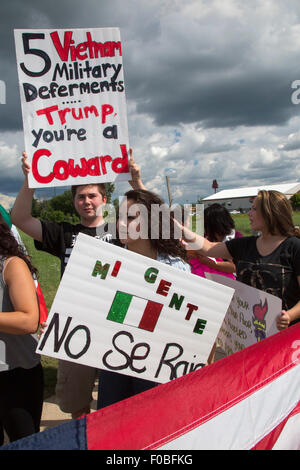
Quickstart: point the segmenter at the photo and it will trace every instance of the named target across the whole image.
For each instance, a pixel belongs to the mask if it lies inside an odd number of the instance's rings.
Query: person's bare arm
[[[278,330],[282,330],[288,327],[292,321],[294,321],[300,318],[300,301],[298,301],[291,309],[287,310],[282,310],[282,311],[278,316],[276,320],[277,328]],[[300,276],[297,276],[298,284],[300,289]]]
[[[232,261],[216,260],[212,259],[208,257],[203,257],[202,255],[198,255],[199,260],[205,264],[206,264],[216,270],[226,273],[235,273],[236,269],[235,265]],[[207,260],[209,261],[203,261],[203,258]]]
[[[15,310],[12,312],[0,312],[0,331],[11,334],[28,334],[36,332],[39,324],[39,311],[35,285],[31,274],[25,261],[17,257],[7,260],[5,264],[4,279],[8,289],[10,299]]]
[[[174,224],[181,228],[182,234],[182,238],[184,242],[185,249],[189,251],[193,251],[197,255],[203,255],[214,258],[231,259],[231,256],[224,242],[211,242],[202,236],[192,231],[188,228],[186,226],[182,226],[179,222],[174,219]]]
[[[141,173],[140,168],[136,163],[134,160],[133,156],[133,152],[131,148],[130,147],[129,154],[129,171],[130,169],[132,179],[129,182],[133,189],[140,189],[147,190],[147,189],[144,185],[141,178]]]
[[[231,261],[225,260],[227,261],[221,260],[223,261],[217,260],[215,262],[215,266],[211,266],[215,269],[222,272],[226,273],[230,273],[232,274],[236,272],[236,268],[235,264]]]
[[[30,170],[30,167],[28,162],[26,153],[24,151],[22,158],[22,168],[25,178],[22,188],[18,194],[11,212],[11,220],[14,225],[31,237],[38,241],[42,241],[42,226],[40,220],[35,218],[31,216],[32,205],[32,201],[34,193],[34,189],[28,188],[28,174]]]

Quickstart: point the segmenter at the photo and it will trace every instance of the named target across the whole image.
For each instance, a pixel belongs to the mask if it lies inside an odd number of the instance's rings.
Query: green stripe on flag
[[[107,317],[107,319],[113,321],[121,323],[123,323],[131,302],[133,295],[118,291],[117,291],[115,295],[114,299]]]

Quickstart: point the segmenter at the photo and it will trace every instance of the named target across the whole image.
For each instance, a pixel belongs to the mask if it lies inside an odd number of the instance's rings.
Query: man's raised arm
[[[134,160],[133,156],[133,152],[131,148],[130,147],[129,154],[129,171],[131,172],[131,176],[132,178],[129,182],[133,189],[140,189],[147,190],[142,181],[141,176],[140,167],[138,166]]]
[[[25,179],[22,187],[16,198],[14,205],[11,212],[11,220],[14,225],[25,233],[33,238],[38,241],[42,241],[42,226],[40,220],[32,217],[31,213],[32,207],[32,201],[34,193],[34,189],[28,188],[28,174],[30,170],[30,167],[27,160],[27,156],[24,151],[22,158],[22,169],[25,176]]]

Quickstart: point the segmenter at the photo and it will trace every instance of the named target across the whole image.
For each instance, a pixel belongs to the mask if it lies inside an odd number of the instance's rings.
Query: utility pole
[[[170,177],[166,176],[166,181],[168,193],[169,203],[169,207],[173,206],[172,205],[172,199],[170,187],[169,178]]]

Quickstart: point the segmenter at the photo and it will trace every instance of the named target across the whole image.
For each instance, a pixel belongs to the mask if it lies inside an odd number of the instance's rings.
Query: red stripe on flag
[[[271,450],[274,446],[283,430],[286,424],[291,417],[299,413],[300,413],[300,400],[297,405],[289,415],[277,426],[253,447],[251,450]]]
[[[298,365],[293,359],[292,346],[300,338],[300,323],[291,327],[260,342],[200,370],[195,371],[187,375],[105,408],[87,416],[87,434],[88,446],[89,450],[98,449],[117,450],[128,449],[156,449],[194,429],[229,409]]]
[[[140,328],[148,331],[153,332],[161,312],[163,305],[156,302],[150,301],[148,301],[142,317],[138,326]]]
[[[39,301],[40,315],[40,324],[41,324],[46,321],[48,317],[48,313],[47,308],[43,294],[39,284],[37,280],[36,283],[36,289]]]

